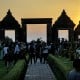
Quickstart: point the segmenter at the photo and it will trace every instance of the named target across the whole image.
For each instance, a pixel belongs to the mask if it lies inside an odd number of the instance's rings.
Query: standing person
[[[68,75],[68,80],[80,80],[80,59],[75,59],[73,62],[73,70],[70,71]]]
[[[29,51],[31,63],[32,65],[32,59],[34,59],[34,64],[35,62],[35,53],[34,44],[32,43],[30,43],[30,47]]]
[[[16,43],[15,46],[14,52],[15,64],[18,59],[19,59],[20,47],[18,43]]]
[[[3,52],[5,63],[5,64],[8,68],[9,62],[9,57],[8,50],[9,48],[7,44],[5,44],[5,46],[3,48]]]
[[[41,63],[42,60],[41,51],[41,43],[37,43],[36,46],[36,63],[39,57]]]
[[[51,52],[54,56],[55,54],[55,52],[56,48],[55,43],[52,43],[51,46]]]
[[[48,54],[48,46],[46,44],[44,48],[43,47],[43,52],[42,52],[44,60],[44,64],[46,62]]]
[[[14,55],[14,50],[13,43],[12,41],[9,45],[8,53],[9,55],[9,64],[12,65],[13,65]]]
[[[3,49],[1,41],[0,44],[0,59],[3,59]]]

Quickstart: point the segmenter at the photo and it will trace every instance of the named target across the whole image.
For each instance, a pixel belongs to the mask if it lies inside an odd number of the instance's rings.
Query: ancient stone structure
[[[51,43],[52,37],[51,38],[52,30],[51,31],[52,23],[52,18],[31,18],[27,19],[29,18],[24,19],[23,17],[22,21],[21,19],[22,23],[23,34],[24,38],[23,36],[23,41],[26,42],[26,38],[27,34],[26,35],[27,29],[26,31],[27,24],[47,24],[47,43]]]
[[[80,40],[80,20],[79,23],[76,28],[74,32],[74,40],[76,41]]]
[[[15,32],[15,39],[18,40],[19,40],[19,33],[21,29],[19,24],[16,20],[12,15],[12,14],[10,10],[8,10],[7,14],[0,23],[0,38],[2,41],[5,37],[5,30],[14,30]]]
[[[61,14],[58,18],[53,25],[52,32],[53,41],[57,41],[56,40],[58,37],[58,30],[69,30],[69,41],[73,40],[74,38],[74,34],[73,34],[74,32],[74,28],[75,24],[73,22],[70,18],[71,17],[68,17],[64,9]]]
[[[3,40],[5,37],[5,30],[15,30],[15,40],[26,42],[27,40],[26,41],[27,37],[27,24],[47,24],[47,43],[50,43],[55,41],[58,40],[58,30],[68,30],[69,32],[69,41],[76,40],[78,40],[80,36],[80,21],[76,29],[74,31],[74,27],[75,25],[68,15],[66,13],[64,9],[61,14],[58,18],[53,25],[52,27],[52,18],[22,18],[21,20],[22,24],[22,28],[20,25],[13,16],[10,10],[8,10],[7,14],[2,20],[1,22],[0,20],[0,40]]]

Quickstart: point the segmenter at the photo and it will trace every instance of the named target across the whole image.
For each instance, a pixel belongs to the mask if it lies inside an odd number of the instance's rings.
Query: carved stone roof
[[[74,28],[75,25],[68,15],[66,13],[64,9],[61,14],[58,18],[53,25],[53,29],[54,27],[57,28]]]
[[[75,31],[80,33],[80,20],[79,23],[76,28]]]
[[[13,16],[10,10],[8,10],[7,14],[0,23],[0,29],[16,29],[20,28],[20,26],[18,22]]]

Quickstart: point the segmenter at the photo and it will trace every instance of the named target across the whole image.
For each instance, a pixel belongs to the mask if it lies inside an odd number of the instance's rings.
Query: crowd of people
[[[40,63],[46,63],[47,58],[49,51],[49,46],[47,45],[48,44],[39,40],[38,40],[35,42],[33,41],[29,43],[28,47],[28,51],[30,56],[31,64],[33,59],[35,64],[36,63],[38,59],[39,61],[40,59]]]
[[[26,52],[26,44],[25,43],[16,41],[17,42],[4,42],[6,41],[2,42],[4,41],[0,42],[0,51],[2,52],[3,56],[2,55],[4,62],[5,60],[5,64],[8,68],[9,65],[14,64],[16,63],[18,59],[23,59],[24,58],[26,62],[25,54]],[[1,53],[0,52],[0,54],[1,54]]]
[[[72,43],[66,40],[62,39],[61,41],[59,40],[56,41],[56,43],[46,44],[46,43],[39,40],[35,42],[33,41],[29,43],[28,48],[31,62],[32,65],[32,61],[33,59],[35,64],[39,58],[41,64],[42,63],[46,63],[49,52],[50,53],[54,55],[62,56],[67,57],[69,57],[68,50],[69,52],[69,49],[73,50],[80,46],[79,43]],[[67,80],[80,80],[80,59],[76,58],[78,59],[74,59],[73,57],[73,69],[69,72],[67,76]],[[68,51],[64,54],[63,55],[63,50],[64,50]],[[71,54],[72,56],[72,53]]]
[[[69,56],[67,52],[64,54],[63,51],[65,50],[69,50],[69,49],[71,45],[69,41],[65,40],[64,39],[63,37],[61,41],[59,40],[61,39],[57,39],[56,42],[51,43],[47,44],[46,42],[42,41],[39,39],[36,41],[31,41],[28,45],[28,52],[30,56],[31,63],[32,63],[32,59],[33,59],[35,64],[37,61],[37,59],[40,59],[41,64],[42,62],[45,63],[47,59],[48,54],[50,53],[54,55],[56,55],[68,57]]]
[[[54,42],[49,44],[48,44],[45,42],[39,39],[36,41],[31,41],[30,43],[26,43],[17,41],[16,42],[2,41],[0,43],[0,52],[4,53],[3,54],[3,60],[5,61],[5,65],[8,67],[10,64],[14,64],[16,63],[18,59],[25,59],[26,62],[26,58],[25,56],[27,52],[29,55],[30,60],[31,64],[34,63],[34,64],[39,61],[41,62],[39,63],[46,63],[47,61],[48,54],[50,53],[54,55],[64,56],[67,57],[69,56],[67,52],[64,54],[63,55],[63,50],[69,51],[70,47],[75,48],[73,47],[77,47],[76,48],[80,46],[79,42],[78,44],[77,42],[75,46],[73,45],[75,44],[73,44],[68,41],[63,39],[60,41],[60,39],[57,39],[55,43]],[[68,80],[80,80],[80,59],[74,59],[73,64],[73,70],[69,72],[68,77],[67,76]]]
[[[0,49],[2,49],[3,53],[3,59],[5,60],[5,64],[7,64],[7,62],[12,62],[13,60],[15,64],[16,62],[19,58],[20,58],[24,57],[25,53],[29,53],[31,64],[33,59],[34,63],[36,63],[38,59],[39,61],[40,59],[40,63],[46,63],[48,54],[51,53],[54,55],[64,55],[64,56],[68,57],[68,53],[64,54],[63,54],[63,50],[67,50],[68,51],[71,45],[68,41],[63,39],[60,41],[60,39],[57,39],[55,43],[52,43],[48,44],[45,42],[39,39],[36,40],[38,41],[31,41],[30,43],[18,42],[20,41],[12,42],[7,42],[3,41],[5,42],[0,42]]]
[[[46,42],[42,41],[39,39],[36,41],[31,41],[28,45],[28,50],[31,57],[31,61],[32,59],[33,57],[34,61],[34,64],[37,60],[38,57],[40,60],[41,63],[43,58],[44,62],[45,62],[49,53],[51,53],[51,54],[60,56],[69,57],[69,56],[68,52],[71,47],[72,47],[72,43],[66,40],[65,41],[63,37],[60,41],[59,37],[55,42],[47,44]],[[77,46],[79,45],[75,46],[75,47],[79,47]],[[72,54],[71,54],[72,56],[74,55]],[[66,50],[66,51],[65,52],[65,50]],[[32,63],[33,62],[31,62],[31,63]]]

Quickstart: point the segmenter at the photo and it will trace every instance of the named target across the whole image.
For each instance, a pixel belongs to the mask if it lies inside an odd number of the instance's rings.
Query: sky
[[[70,31],[67,30],[58,30],[58,39],[59,37],[61,42],[62,38],[64,38],[64,39],[69,41],[68,35],[69,36],[68,32]]]
[[[47,40],[47,35],[45,34],[47,34],[46,30],[47,32],[47,27],[46,26],[48,25],[44,24],[35,24],[37,25],[33,24],[28,24],[27,27],[27,35],[28,39],[27,37],[27,42],[31,42],[29,41],[34,40],[36,41],[39,37],[40,38],[46,42]],[[33,32],[33,30],[34,30],[34,31]]]
[[[13,30],[5,30],[5,37],[8,37],[12,39],[14,43],[15,41],[15,31]]]
[[[60,15],[63,9],[66,9],[64,10],[68,13],[67,14],[73,21],[76,25],[79,23],[80,17],[80,0],[0,0],[0,20],[2,20],[4,16],[5,16],[7,11],[9,10],[7,9],[10,9],[13,15],[16,19],[21,25],[21,18],[53,18],[53,23],[55,22]]]

